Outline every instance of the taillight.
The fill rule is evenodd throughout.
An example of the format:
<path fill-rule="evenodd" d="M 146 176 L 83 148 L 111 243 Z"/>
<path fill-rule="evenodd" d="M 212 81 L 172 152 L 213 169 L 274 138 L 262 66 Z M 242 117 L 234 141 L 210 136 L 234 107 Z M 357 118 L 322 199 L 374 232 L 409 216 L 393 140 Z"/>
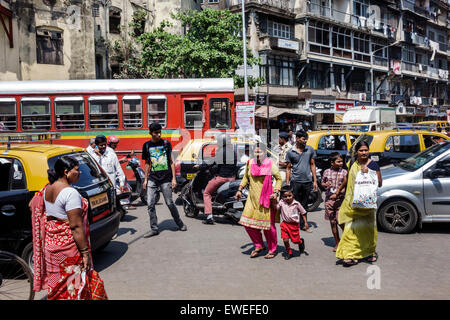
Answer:
<path fill-rule="evenodd" d="M 175 162 L 176 176 L 180 176 L 181 174 L 181 161 L 178 160 Z"/>

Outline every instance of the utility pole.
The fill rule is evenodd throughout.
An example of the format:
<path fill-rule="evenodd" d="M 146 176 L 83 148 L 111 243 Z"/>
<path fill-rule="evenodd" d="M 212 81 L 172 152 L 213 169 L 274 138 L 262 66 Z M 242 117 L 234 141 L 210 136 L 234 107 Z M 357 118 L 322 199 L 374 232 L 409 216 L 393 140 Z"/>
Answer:
<path fill-rule="evenodd" d="M 242 14 L 242 35 L 244 63 L 244 86 L 245 98 L 245 102 L 248 102 L 248 93 L 247 72 L 247 60 L 246 39 L 246 33 L 245 12 L 245 0 L 241 0 Z"/>

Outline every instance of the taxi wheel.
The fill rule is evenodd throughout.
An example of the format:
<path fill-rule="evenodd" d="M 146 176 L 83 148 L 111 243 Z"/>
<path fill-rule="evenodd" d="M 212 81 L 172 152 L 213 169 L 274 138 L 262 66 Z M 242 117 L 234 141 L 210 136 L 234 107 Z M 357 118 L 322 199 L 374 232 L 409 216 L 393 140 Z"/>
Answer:
<path fill-rule="evenodd" d="M 405 200 L 397 199 L 398 200 L 393 200 L 383 205 L 380 209 L 378 213 L 378 221 L 383 230 L 387 231 L 387 232 L 403 234 L 412 232 L 416 226 L 418 221 L 418 214 L 416 209 L 412 204 Z"/>

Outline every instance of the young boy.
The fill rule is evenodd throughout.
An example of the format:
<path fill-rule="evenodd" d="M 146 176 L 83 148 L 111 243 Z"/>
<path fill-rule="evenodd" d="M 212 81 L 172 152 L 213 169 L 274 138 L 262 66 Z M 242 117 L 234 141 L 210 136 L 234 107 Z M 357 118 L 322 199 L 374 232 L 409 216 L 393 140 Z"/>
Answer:
<path fill-rule="evenodd" d="M 299 224 L 300 222 L 300 214 L 306 224 L 306 216 L 305 218 L 306 211 L 298 201 L 294 200 L 293 188 L 289 186 L 284 186 L 281 190 L 281 196 L 282 198 L 278 204 L 276 204 L 276 210 L 280 213 L 281 221 L 280 227 L 281 231 L 281 238 L 282 238 L 286 249 L 285 260 L 289 260 L 293 255 L 290 245 L 290 239 L 294 243 L 299 245 L 300 254 L 304 252 L 305 246 L 304 238 L 300 238 Z"/>
<path fill-rule="evenodd" d="M 337 215 L 340 207 L 344 199 L 345 193 L 345 188 L 347 181 L 347 170 L 343 169 L 343 157 L 337 152 L 330 153 L 331 168 L 325 170 L 322 180 L 322 185 L 325 189 L 325 219 L 330 221 L 331 228 L 336 244 L 333 250 L 335 253 L 340 240 L 338 229 Z"/>

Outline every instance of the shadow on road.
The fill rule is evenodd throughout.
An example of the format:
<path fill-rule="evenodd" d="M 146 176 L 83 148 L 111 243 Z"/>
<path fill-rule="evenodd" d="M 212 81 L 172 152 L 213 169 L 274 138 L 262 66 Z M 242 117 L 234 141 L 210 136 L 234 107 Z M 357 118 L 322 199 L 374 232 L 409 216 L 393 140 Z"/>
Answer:
<path fill-rule="evenodd" d="M 450 234 L 450 223 L 434 223 L 430 224 L 428 223 L 424 223 L 421 230 L 420 228 L 417 232 L 418 233 L 431 234 L 435 233 L 436 234 Z"/>
<path fill-rule="evenodd" d="M 128 245 L 123 242 L 113 240 L 106 248 L 99 252 L 94 252 L 93 257 L 94 269 L 98 272 L 100 272 L 113 264 L 117 261 L 126 253 L 128 249 Z"/>
<path fill-rule="evenodd" d="M 324 245 L 331 247 L 334 247 L 336 244 L 334 237 L 329 237 L 327 238 L 321 238 L 322 242 L 323 240 Z"/>

